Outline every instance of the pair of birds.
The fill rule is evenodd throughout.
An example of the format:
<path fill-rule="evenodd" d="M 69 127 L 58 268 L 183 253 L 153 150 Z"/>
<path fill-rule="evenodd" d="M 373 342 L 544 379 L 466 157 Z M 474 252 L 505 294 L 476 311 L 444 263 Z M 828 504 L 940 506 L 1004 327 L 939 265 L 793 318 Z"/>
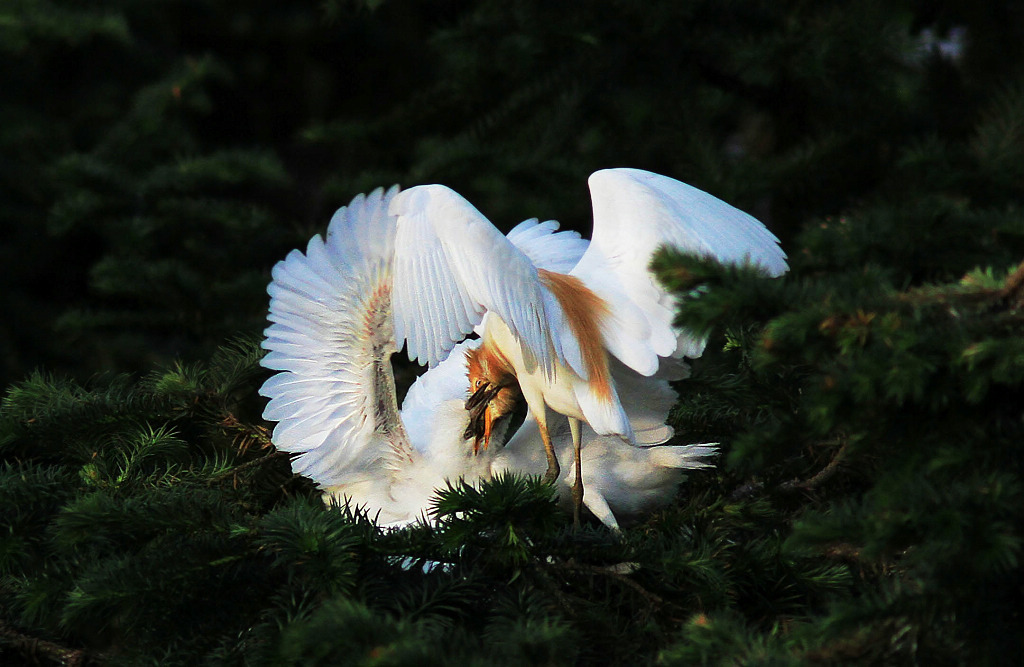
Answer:
<path fill-rule="evenodd" d="M 647 268 L 654 251 L 664 244 L 729 263 L 750 263 L 772 277 L 788 270 L 779 242 L 758 220 L 706 193 L 668 177 L 634 169 L 606 169 L 589 177 L 594 213 L 593 239 L 589 242 L 549 221 L 526 220 L 504 236 L 463 197 L 439 184 L 361 194 L 332 217 L 325 239 L 314 235 L 303 254 L 296 249 L 274 267 L 264 366 L 277 371 L 259 391 L 270 399 L 263 416 L 277 422 L 272 439 L 279 449 L 299 453 L 292 468 L 319 483 L 329 493 L 367 507 L 382 525 L 403 525 L 424 516 L 435 488 L 450 480 L 477 481 L 505 469 L 545 475 L 573 505 L 575 522 L 583 505 L 609 527 L 617 528 L 619 516 L 645 512 L 671 499 L 686 469 L 709 466 L 715 445 L 665 445 L 673 431 L 665 422 L 676 395 L 668 384 L 689 372 L 684 359 L 699 357 L 706 342 L 672 326 L 677 301 L 658 284 Z M 431 367 L 411 387 L 399 412 L 390 357 L 405 345 L 409 357 Z M 511 414 L 521 398 L 528 407 L 527 419 L 502 448 L 490 444 L 506 437 Z M 558 463 L 572 457 L 573 467 L 565 472 Z"/>

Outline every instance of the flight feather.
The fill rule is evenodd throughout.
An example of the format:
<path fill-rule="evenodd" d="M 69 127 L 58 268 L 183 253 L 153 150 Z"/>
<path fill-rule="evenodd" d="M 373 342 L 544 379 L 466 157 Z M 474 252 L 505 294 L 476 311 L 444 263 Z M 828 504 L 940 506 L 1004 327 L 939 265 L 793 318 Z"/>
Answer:
<path fill-rule="evenodd" d="M 410 358 L 433 367 L 490 312 L 501 318 L 546 372 L 551 372 L 556 361 L 567 361 L 582 377 L 586 377 L 576 340 L 561 327 L 551 325 L 565 319 L 558 303 L 547 294 L 540 280 L 533 257 L 550 260 L 535 240 L 539 225 L 521 228 L 520 239 L 530 255 L 502 234 L 474 207 L 451 189 L 440 185 L 423 185 L 402 192 L 391 202 L 390 212 L 398 218 L 395 248 L 393 300 L 394 333 L 399 344 L 406 343 Z"/>

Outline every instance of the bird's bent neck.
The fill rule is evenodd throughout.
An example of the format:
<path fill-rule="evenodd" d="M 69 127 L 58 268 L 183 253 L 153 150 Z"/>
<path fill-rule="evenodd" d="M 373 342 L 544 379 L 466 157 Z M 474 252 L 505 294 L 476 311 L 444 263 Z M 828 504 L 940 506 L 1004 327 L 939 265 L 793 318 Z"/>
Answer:
<path fill-rule="evenodd" d="M 467 366 L 469 377 L 484 377 L 492 384 L 501 384 L 515 380 L 516 376 L 514 366 L 502 352 L 492 338 L 485 334 L 483 342 L 478 348 L 467 352 Z"/>

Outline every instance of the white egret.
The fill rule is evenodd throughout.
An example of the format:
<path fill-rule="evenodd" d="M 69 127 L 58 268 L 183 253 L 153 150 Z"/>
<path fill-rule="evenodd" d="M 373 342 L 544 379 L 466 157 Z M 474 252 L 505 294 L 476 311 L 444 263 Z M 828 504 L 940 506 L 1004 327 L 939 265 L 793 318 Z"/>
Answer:
<path fill-rule="evenodd" d="M 292 468 L 319 483 L 330 494 L 369 508 L 383 525 L 402 525 L 423 516 L 435 489 L 461 477 L 471 483 L 507 469 L 533 474 L 544 472 L 540 425 L 531 414 L 503 448 L 491 447 L 474 454 L 474 414 L 465 407 L 469 385 L 466 356 L 482 344 L 477 339 L 460 343 L 412 385 L 399 413 L 390 356 L 399 349 L 392 329 L 392 295 L 397 219 L 387 213 L 398 188 L 359 196 L 333 216 L 325 239 L 314 235 L 305 252 L 293 251 L 274 268 L 269 319 L 263 365 L 279 372 L 265 382 L 260 392 L 271 399 L 263 416 L 277 422 L 272 439 L 279 449 L 299 453 Z M 715 445 L 633 447 L 614 436 L 601 436 L 583 424 L 581 467 L 589 482 L 585 505 L 607 526 L 618 527 L 617 516 L 643 513 L 671 500 L 686 469 L 709 466 Z M 642 442 L 666 442 L 673 432 L 664 422 L 675 396 L 663 374 L 651 378 L 625 373 L 618 392 L 633 429 Z M 589 244 L 573 232 L 556 232 L 557 223 L 530 220 L 510 232 L 507 240 L 545 271 L 569 271 L 580 259 Z M 548 418 L 547 429 L 553 447 L 563 456 L 574 450 L 567 420 Z M 500 438 L 509 425 L 505 414 L 490 416 L 488 437 Z M 576 480 L 563 473 L 557 482 L 564 501 Z M 496 395 L 480 407 L 505 404 Z"/>
<path fill-rule="evenodd" d="M 485 402 L 483 431 L 485 447 L 491 422 L 500 416 L 508 403 L 499 394 L 520 390 L 537 424 L 548 460 L 547 478 L 558 478 L 560 468 L 549 426 L 549 412 L 566 416 L 571 431 L 575 464 L 573 492 L 577 514 L 585 495 L 581 470 L 582 424 L 587 424 L 599 435 L 617 435 L 630 444 L 640 444 L 620 396 L 620 376 L 654 376 L 666 360 L 701 356 L 705 342 L 671 326 L 676 304 L 671 295 L 655 281 L 648 268 L 653 252 L 663 244 L 730 263 L 748 263 L 775 277 L 788 269 L 777 238 L 751 216 L 702 191 L 665 176 L 634 169 L 609 169 L 596 172 L 589 178 L 593 207 L 593 239 L 576 263 L 562 261 L 559 268 L 542 267 L 537 255 L 507 239 L 472 204 L 442 185 L 417 186 L 396 195 L 389 209 L 397 217 L 393 291 L 395 340 L 407 344 L 409 357 L 433 366 L 446 356 L 457 342 L 481 323 L 483 344 L 470 355 L 471 408 Z"/>

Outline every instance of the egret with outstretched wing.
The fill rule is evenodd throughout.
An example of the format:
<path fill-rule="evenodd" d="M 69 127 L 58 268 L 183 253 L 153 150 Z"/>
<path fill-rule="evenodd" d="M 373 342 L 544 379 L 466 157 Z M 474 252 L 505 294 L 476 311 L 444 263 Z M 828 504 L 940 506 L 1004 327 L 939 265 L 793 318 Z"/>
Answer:
<path fill-rule="evenodd" d="M 501 416 L 508 402 L 501 393 L 520 391 L 537 423 L 547 458 L 547 478 L 556 479 L 561 471 L 549 427 L 549 412 L 567 417 L 574 446 L 575 522 L 585 494 L 581 469 L 582 423 L 600 435 L 617 435 L 630 444 L 641 444 L 625 409 L 616 375 L 654 376 L 667 360 L 701 355 L 705 343 L 672 326 L 676 302 L 656 281 L 648 267 L 654 251 L 663 244 L 728 263 L 748 263 L 775 277 L 788 269 L 777 239 L 758 220 L 706 193 L 668 177 L 634 169 L 606 169 L 590 176 L 594 218 L 593 241 L 575 264 L 552 270 L 538 264 L 535 258 L 502 235 L 476 208 L 452 190 L 439 184 L 414 187 L 395 196 L 389 209 L 397 218 L 393 296 L 395 340 L 407 345 L 410 358 L 434 366 L 472 329 L 482 325 L 483 344 L 470 355 L 471 411 L 482 411 L 484 446 L 493 420 Z"/>
<path fill-rule="evenodd" d="M 305 252 L 293 251 L 274 267 L 268 328 L 263 346 L 269 351 L 261 363 L 276 372 L 260 389 L 270 399 L 263 416 L 277 422 L 272 438 L 278 449 L 298 453 L 292 468 L 319 483 L 328 493 L 371 509 L 382 525 L 400 525 L 424 516 L 434 489 L 461 478 L 471 483 L 502 470 L 542 473 L 540 426 L 530 414 L 504 448 L 491 447 L 477 454 L 472 450 L 480 413 L 465 408 L 468 392 L 467 359 L 482 343 L 476 340 L 459 343 L 411 386 L 399 413 L 390 356 L 398 350 L 392 326 L 392 298 L 397 220 L 387 212 L 398 189 L 360 195 L 333 216 L 325 239 L 314 235 Z M 709 465 L 715 445 L 632 447 L 615 436 L 600 436 L 584 425 L 582 469 L 589 481 L 586 505 L 608 527 L 618 527 L 617 516 L 642 513 L 671 500 L 685 470 Z M 665 442 L 672 430 L 664 423 L 675 396 L 664 376 L 646 377 L 625 373 L 619 387 L 624 409 L 642 440 Z M 589 245 L 577 233 L 557 231 L 557 223 L 529 220 L 510 231 L 507 240 L 544 271 L 566 272 L 577 264 Z M 552 445 L 564 457 L 574 447 L 566 420 L 547 420 Z M 492 415 L 487 426 L 499 440 L 509 425 L 505 415 Z M 557 484 L 564 499 L 575 481 L 566 473 Z M 507 405 L 496 391 L 482 407 Z"/>

